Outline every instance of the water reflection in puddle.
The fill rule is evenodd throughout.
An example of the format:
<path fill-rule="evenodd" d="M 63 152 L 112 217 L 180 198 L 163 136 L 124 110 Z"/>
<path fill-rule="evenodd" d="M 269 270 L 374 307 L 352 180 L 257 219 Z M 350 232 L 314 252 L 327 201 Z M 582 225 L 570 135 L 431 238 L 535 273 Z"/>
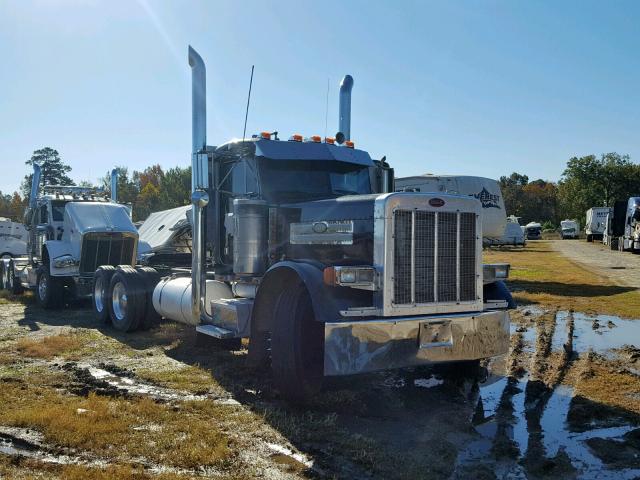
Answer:
<path fill-rule="evenodd" d="M 473 418 L 475 428 L 480 437 L 472 441 L 458 455 L 458 467 L 486 464 L 498 478 L 521 479 L 538 478 L 530 475 L 529 469 L 537 462 L 550 461 L 551 465 L 561 462 L 560 457 L 565 456 L 578 473 L 571 477 L 589 480 L 607 478 L 623 480 L 640 478 L 640 468 L 611 468 L 594 455 L 585 441 L 594 438 L 622 440 L 622 436 L 638 427 L 630 425 L 602 428 L 593 425 L 589 431 L 572 432 L 566 422 L 574 394 L 572 388 L 561 384 L 551 391 L 535 384 L 530 385 L 528 374 L 520 379 L 493 375 L 487 383 L 479 386 L 478 407 Z M 630 344 L 637 343 L 640 338 L 640 321 L 633 321 L 607 316 L 592 316 L 562 311 L 556 314 L 556 324 L 551 347 L 553 351 L 562 351 L 568 339 L 569 320 L 573 318 L 573 333 L 571 341 L 574 352 L 580 353 L 592 350 L 606 356 L 614 355 L 614 350 Z M 526 324 L 512 324 L 511 333 L 521 333 L 523 337 L 523 351 L 528 354 L 535 350 L 537 330 L 534 322 Z M 560 471 L 550 476 L 560 478 L 568 473 Z"/>
<path fill-rule="evenodd" d="M 620 348 L 625 345 L 637 344 L 640 339 L 640 320 L 626 320 L 616 317 L 603 315 L 591 316 L 579 313 L 571 313 L 562 310 L 556 314 L 556 326 L 552 344 L 552 350 L 560 350 L 566 340 L 567 322 L 571 315 L 574 319 L 573 350 L 579 352 L 584 352 L 590 349 L 598 353 L 610 356 L 611 350 Z"/>

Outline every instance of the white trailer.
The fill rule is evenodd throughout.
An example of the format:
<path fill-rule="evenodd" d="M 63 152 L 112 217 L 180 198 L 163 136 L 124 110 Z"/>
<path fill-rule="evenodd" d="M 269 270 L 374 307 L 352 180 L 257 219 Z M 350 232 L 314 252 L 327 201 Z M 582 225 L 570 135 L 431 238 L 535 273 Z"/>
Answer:
<path fill-rule="evenodd" d="M 567 219 L 560 222 L 560 233 L 562 239 L 575 239 L 579 238 L 579 223 L 575 220 L 571 220 Z"/>
<path fill-rule="evenodd" d="M 591 207 L 586 213 L 585 233 L 587 242 L 591 242 L 594 240 L 601 240 L 607 227 L 607 215 L 613 210 L 609 207 Z"/>
<path fill-rule="evenodd" d="M 23 224 L 11 221 L 10 219 L 0 217 L 0 259 L 6 259 L 27 254 L 27 232 Z"/>
<path fill-rule="evenodd" d="M 526 240 L 523 228 L 519 223 L 519 218 L 512 215 L 507 218 L 504 234 L 499 238 L 497 242 L 492 243 L 493 246 L 511 245 L 516 246 L 525 246 Z"/>
<path fill-rule="evenodd" d="M 482 208 L 482 232 L 484 245 L 499 245 L 504 234 L 507 223 L 506 211 L 499 183 L 495 180 L 483 177 L 452 175 L 439 175 L 426 174 L 418 176 L 395 178 L 395 190 L 401 192 L 442 193 L 472 196 L 480 201 Z"/>
<path fill-rule="evenodd" d="M 541 231 L 542 233 L 542 225 L 538 222 L 529 222 L 524 228 L 524 230 L 527 240 L 537 240 L 542 238 Z"/>

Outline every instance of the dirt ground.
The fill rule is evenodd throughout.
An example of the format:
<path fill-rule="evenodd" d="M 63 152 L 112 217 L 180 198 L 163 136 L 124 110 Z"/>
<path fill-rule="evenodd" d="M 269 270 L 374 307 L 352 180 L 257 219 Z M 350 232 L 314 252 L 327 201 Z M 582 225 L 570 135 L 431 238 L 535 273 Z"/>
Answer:
<path fill-rule="evenodd" d="M 612 281 L 589 266 L 580 271 L 582 289 L 571 289 L 570 280 L 545 269 L 547 263 L 569 261 L 548 242 L 518 249 L 487 252 L 489 261 L 510 261 L 514 264 L 512 287 L 523 305 L 513 312 L 510 355 L 492 360 L 477 371 L 424 368 L 330 380 L 320 396 L 305 406 L 289 406 L 272 391 L 268 371 L 252 370 L 246 366 L 246 349 L 234 353 L 211 343 L 200 343 L 190 328 L 165 322 L 148 331 L 124 336 L 94 319 L 87 305 L 74 305 L 57 312 L 44 312 L 27 298 L 0 297 L 0 478 L 176 479 L 181 478 L 388 478 L 463 479 L 640 478 L 640 323 L 618 311 L 607 297 L 619 295 L 627 308 L 636 301 L 637 290 L 606 291 Z"/>
<path fill-rule="evenodd" d="M 550 242 L 553 248 L 572 261 L 594 270 L 608 279 L 614 284 L 627 286 L 636 288 L 640 288 L 640 256 L 627 252 L 612 251 L 609 247 L 605 246 L 600 242 L 587 243 L 586 241 L 567 240 L 559 241 Z"/>

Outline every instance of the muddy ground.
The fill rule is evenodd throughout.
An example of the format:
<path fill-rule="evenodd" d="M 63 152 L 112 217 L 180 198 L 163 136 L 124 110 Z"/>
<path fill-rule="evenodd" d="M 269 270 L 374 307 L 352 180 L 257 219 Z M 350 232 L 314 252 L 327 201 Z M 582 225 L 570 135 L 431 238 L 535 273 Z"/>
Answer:
<path fill-rule="evenodd" d="M 517 479 L 594 478 L 640 479 L 640 322 L 613 316 L 586 315 L 541 303 L 521 306 L 512 316 L 511 354 L 488 363 L 476 372 L 427 368 L 332 379 L 318 398 L 304 406 L 289 406 L 272 390 L 268 371 L 252 370 L 246 366 L 246 349 L 234 353 L 216 345 L 198 342 L 190 328 L 166 322 L 146 332 L 124 335 L 93 319 L 87 305 L 75 305 L 58 312 L 44 312 L 27 300 L 0 298 L 0 425 L 0 478 L 390 478 Z"/>

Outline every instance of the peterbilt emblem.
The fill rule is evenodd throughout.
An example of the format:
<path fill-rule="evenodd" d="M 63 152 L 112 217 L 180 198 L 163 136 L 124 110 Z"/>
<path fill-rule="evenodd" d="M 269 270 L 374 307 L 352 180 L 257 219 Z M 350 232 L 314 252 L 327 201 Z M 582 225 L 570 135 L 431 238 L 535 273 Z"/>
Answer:
<path fill-rule="evenodd" d="M 439 198 L 431 198 L 428 203 L 429 203 L 430 206 L 435 207 L 441 207 L 445 205 L 445 201 L 443 199 Z"/>
<path fill-rule="evenodd" d="M 500 195 L 492 194 L 484 188 L 477 194 L 472 195 L 481 202 L 483 208 L 496 208 L 500 209 L 499 203 Z"/>
<path fill-rule="evenodd" d="M 328 228 L 328 224 L 325 222 L 315 222 L 312 227 L 312 230 L 316 233 L 324 233 L 326 232 Z"/>

